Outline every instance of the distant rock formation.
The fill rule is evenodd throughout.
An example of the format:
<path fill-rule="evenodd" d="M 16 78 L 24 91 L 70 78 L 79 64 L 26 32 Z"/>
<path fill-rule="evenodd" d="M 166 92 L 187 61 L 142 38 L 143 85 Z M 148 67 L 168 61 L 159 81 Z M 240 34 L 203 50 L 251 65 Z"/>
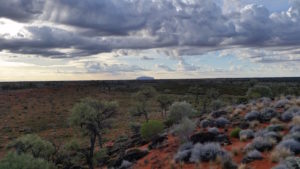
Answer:
<path fill-rule="evenodd" d="M 137 77 L 136 80 L 154 80 L 155 78 L 154 77 L 146 76 L 139 76 L 141 77 Z"/>

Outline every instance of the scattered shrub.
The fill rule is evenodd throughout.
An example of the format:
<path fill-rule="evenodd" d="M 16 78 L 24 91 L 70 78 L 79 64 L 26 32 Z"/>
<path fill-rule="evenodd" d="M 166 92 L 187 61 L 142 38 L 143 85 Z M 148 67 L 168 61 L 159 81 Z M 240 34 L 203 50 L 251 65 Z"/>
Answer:
<path fill-rule="evenodd" d="M 264 122 L 268 122 L 273 118 L 278 116 L 278 114 L 274 109 L 270 108 L 265 108 L 260 114 L 259 121 Z"/>
<path fill-rule="evenodd" d="M 215 127 L 211 127 L 213 128 L 208 128 L 207 131 L 211 133 L 218 134 L 219 133 L 219 129 Z"/>
<path fill-rule="evenodd" d="M 169 119 L 173 124 L 178 122 L 185 117 L 191 117 L 195 112 L 195 111 L 192 107 L 192 105 L 184 101 L 182 102 L 176 102 L 171 105 L 169 109 Z"/>
<path fill-rule="evenodd" d="M 39 158 L 34 158 L 32 155 L 28 154 L 21 154 L 19 155 L 15 153 L 9 152 L 0 162 L 0 169 L 56 169 L 56 167 L 51 163 L 43 159 Z"/>
<path fill-rule="evenodd" d="M 288 99 L 280 99 L 282 100 L 278 100 L 275 104 L 274 107 L 277 108 L 284 108 L 287 103 L 288 105 L 289 101 Z"/>
<path fill-rule="evenodd" d="M 239 138 L 239 134 L 241 130 L 241 129 L 237 127 L 238 128 L 233 129 L 230 134 L 230 136 L 235 138 Z"/>
<path fill-rule="evenodd" d="M 261 153 L 262 152 L 260 152 L 256 150 L 251 150 L 253 151 L 248 152 L 244 158 L 243 158 L 242 162 L 245 163 L 249 163 L 256 160 L 260 160 L 264 158 L 263 157 Z"/>
<path fill-rule="evenodd" d="M 216 124 L 215 123 L 213 120 L 209 119 L 205 119 L 200 122 L 200 126 L 203 128 L 212 127 Z"/>
<path fill-rule="evenodd" d="M 239 132 L 239 136 L 241 140 L 245 140 L 254 138 L 254 134 L 253 130 L 249 129 L 245 129 L 247 130 L 242 130 Z"/>
<path fill-rule="evenodd" d="M 226 105 L 224 102 L 218 99 L 217 100 L 213 100 L 210 105 L 213 111 L 214 111 L 218 110 Z"/>
<path fill-rule="evenodd" d="M 292 125 L 297 126 L 297 125 L 300 126 L 300 116 L 297 116 L 293 117 L 292 121 Z"/>
<path fill-rule="evenodd" d="M 247 113 L 244 118 L 245 118 L 246 121 L 251 121 L 258 120 L 260 116 L 260 113 L 256 111 L 252 111 L 248 113 Z"/>
<path fill-rule="evenodd" d="M 141 128 L 141 135 L 144 139 L 149 140 L 150 140 L 158 136 L 159 133 L 163 131 L 164 127 L 163 123 L 159 121 L 154 120 L 150 120 L 147 122 L 143 123 L 142 127 Z"/>
<path fill-rule="evenodd" d="M 247 97 L 251 99 L 255 99 L 263 97 L 270 97 L 272 96 L 272 92 L 270 88 L 266 86 L 261 86 L 257 85 L 257 86 L 252 87 L 248 89 L 247 93 Z"/>
<path fill-rule="evenodd" d="M 272 149 L 275 144 L 276 144 L 276 140 L 275 140 L 271 138 L 270 138 L 259 137 L 255 138 L 249 146 L 251 147 L 247 147 L 251 150 L 252 148 L 252 150 L 257 149 L 257 150 L 262 152 L 267 150 L 267 151 Z"/>
<path fill-rule="evenodd" d="M 288 149 L 292 152 L 296 154 L 299 154 L 300 152 L 300 142 L 297 141 L 293 139 L 286 139 L 288 140 L 284 140 L 280 142 L 277 146 L 279 148 L 284 148 Z"/>
<path fill-rule="evenodd" d="M 217 118 L 215 122 L 217 127 L 223 128 L 230 124 L 230 121 L 227 119 L 223 117 L 218 117 L 220 118 Z"/>
<path fill-rule="evenodd" d="M 141 124 L 136 122 L 132 122 L 131 124 L 130 122 L 130 128 L 133 134 L 139 134 L 140 133 L 141 125 Z"/>
<path fill-rule="evenodd" d="M 299 142 L 300 142 L 300 132 L 293 132 L 295 133 L 291 133 L 285 136 L 284 139 L 285 140 L 289 139 L 293 139 Z"/>
<path fill-rule="evenodd" d="M 174 129 L 174 133 L 177 135 L 178 135 L 182 142 L 184 142 L 188 141 L 191 134 L 192 134 L 196 127 L 196 123 L 188 118 L 186 117 L 181 120 L 180 124 L 176 125 Z"/>
<path fill-rule="evenodd" d="M 296 169 L 300 168 L 300 157 L 287 157 L 284 161 L 275 167 L 271 169 Z"/>
<path fill-rule="evenodd" d="M 174 157 L 175 162 L 178 162 L 183 161 L 188 162 L 190 158 L 192 149 L 194 145 L 192 144 L 194 143 L 188 142 L 183 144 L 179 147 L 179 148 L 177 152 Z"/>
<path fill-rule="evenodd" d="M 275 125 L 271 125 L 267 127 L 267 130 L 270 131 L 278 132 L 279 131 L 283 131 L 284 130 L 284 126 L 280 124 L 273 124 Z"/>
<path fill-rule="evenodd" d="M 292 120 L 294 116 L 300 116 L 300 109 L 297 105 L 296 107 L 292 107 L 290 108 L 281 115 L 281 120 L 285 122 L 288 122 Z"/>
<path fill-rule="evenodd" d="M 7 148 L 10 149 L 14 149 L 17 153 L 18 154 L 26 153 L 30 154 L 35 158 L 43 158 L 47 160 L 54 154 L 55 150 L 53 144 L 45 140 L 41 139 L 38 135 L 32 134 L 28 134 L 16 139 L 17 140 L 15 140 L 8 144 Z"/>
<path fill-rule="evenodd" d="M 289 149 L 282 147 L 276 147 L 272 152 L 270 156 L 271 161 L 274 162 L 278 162 L 283 160 L 287 157 L 292 156 L 293 154 Z"/>
<path fill-rule="evenodd" d="M 223 150 L 219 144 L 215 143 L 209 143 L 203 144 L 197 143 L 192 150 L 192 152 L 190 160 L 191 162 L 208 161 L 212 161 L 216 160 L 217 156 L 219 156 L 223 158 L 227 158 L 225 157 L 229 155 L 228 154 L 225 150 Z"/>
<path fill-rule="evenodd" d="M 265 130 L 260 130 L 255 133 L 255 137 L 271 138 L 272 139 L 276 141 L 277 142 L 281 141 L 281 135 L 279 133 L 271 131 Z"/>

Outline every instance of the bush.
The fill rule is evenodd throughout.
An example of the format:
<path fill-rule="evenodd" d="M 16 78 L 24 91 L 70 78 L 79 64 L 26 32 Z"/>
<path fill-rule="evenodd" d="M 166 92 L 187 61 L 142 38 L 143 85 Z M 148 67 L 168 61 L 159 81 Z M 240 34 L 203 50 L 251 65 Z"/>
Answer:
<path fill-rule="evenodd" d="M 191 156 L 190 161 L 193 162 L 208 161 L 212 161 L 216 160 L 217 156 L 219 156 L 223 158 L 228 158 L 226 157 L 230 155 L 226 152 L 226 151 L 222 149 L 220 145 L 216 143 L 212 143 L 200 144 L 198 143 L 193 147 Z"/>
<path fill-rule="evenodd" d="M 244 118 L 246 121 L 251 121 L 258 120 L 260 115 L 260 113 L 256 111 L 252 111 L 252 112 L 247 113 Z"/>
<path fill-rule="evenodd" d="M 203 128 L 211 127 L 215 126 L 215 122 L 213 120 L 209 119 L 205 119 L 200 122 L 200 126 Z"/>
<path fill-rule="evenodd" d="M 284 148 L 288 149 L 292 152 L 296 154 L 300 154 L 300 142 L 297 141 L 293 139 L 286 139 L 288 140 L 284 140 L 280 142 L 277 146 L 279 148 Z"/>
<path fill-rule="evenodd" d="M 223 117 L 219 117 L 218 120 L 217 118 L 215 122 L 217 127 L 223 128 L 230 124 L 230 121 L 227 119 Z"/>
<path fill-rule="evenodd" d="M 196 127 L 196 123 L 195 122 L 191 120 L 186 117 L 181 120 L 180 124 L 176 125 L 174 129 L 174 133 L 180 138 L 182 142 L 184 142 L 188 141 L 191 134 L 192 134 Z"/>
<path fill-rule="evenodd" d="M 260 114 L 259 120 L 262 122 L 268 122 L 273 118 L 278 116 L 278 114 L 274 109 L 270 108 L 265 108 Z"/>
<path fill-rule="evenodd" d="M 272 139 L 276 141 L 277 142 L 279 142 L 281 139 L 281 135 L 279 133 L 271 131 L 265 130 L 260 130 L 255 133 L 255 137 L 271 138 Z"/>
<path fill-rule="evenodd" d="M 287 157 L 292 156 L 293 154 L 289 149 L 282 147 L 281 148 L 277 147 L 278 148 L 275 148 L 272 152 L 270 156 L 271 161 L 274 162 L 278 162 L 283 160 Z"/>
<path fill-rule="evenodd" d="M 141 124 L 136 122 L 132 122 L 131 124 L 130 122 L 130 128 L 133 134 L 137 134 L 140 133 L 141 125 Z"/>
<path fill-rule="evenodd" d="M 234 138 L 239 138 L 239 134 L 241 130 L 241 129 L 237 127 L 231 131 L 230 136 Z"/>
<path fill-rule="evenodd" d="M 300 116 L 300 108 L 298 107 L 292 107 L 290 108 L 281 115 L 281 120 L 285 122 L 288 122 L 292 120 L 294 116 Z"/>
<path fill-rule="evenodd" d="M 284 161 L 275 167 L 271 169 L 296 169 L 300 168 L 300 157 L 287 157 Z"/>
<path fill-rule="evenodd" d="M 271 150 L 276 143 L 276 140 L 266 137 L 268 138 L 262 137 L 258 137 L 254 139 L 250 144 L 248 148 L 251 150 L 257 149 L 257 150 L 262 152 L 267 150 Z"/>
<path fill-rule="evenodd" d="M 297 125 L 300 126 L 300 116 L 297 116 L 293 117 L 292 121 L 292 125 L 297 126 Z"/>
<path fill-rule="evenodd" d="M 28 154 L 21 154 L 19 155 L 15 153 L 9 152 L 0 162 L 0 169 L 56 169 L 56 167 L 51 163 L 43 159 L 39 158 L 34 158 L 32 155 Z"/>
<path fill-rule="evenodd" d="M 158 136 L 159 133 L 163 131 L 164 127 L 163 123 L 159 121 L 153 120 L 149 120 L 149 121 L 144 123 L 141 128 L 141 135 L 144 139 L 149 140 L 150 140 Z"/>
<path fill-rule="evenodd" d="M 177 162 L 183 161 L 188 162 L 190 158 L 192 149 L 194 147 L 193 143 L 189 142 L 182 144 L 179 148 L 177 153 L 175 154 L 174 159 Z"/>
<path fill-rule="evenodd" d="M 241 140 L 245 140 L 254 138 L 254 134 L 253 130 L 249 129 L 245 129 L 247 130 L 242 130 L 239 132 L 239 136 Z"/>
<path fill-rule="evenodd" d="M 250 99 L 255 99 L 263 97 L 272 97 L 272 92 L 270 88 L 266 86 L 261 86 L 257 85 L 257 86 L 252 87 L 248 89 L 247 93 L 247 97 Z"/>
<path fill-rule="evenodd" d="M 40 138 L 38 135 L 32 134 L 28 134 L 30 135 L 27 135 L 20 137 L 8 144 L 7 148 L 10 149 L 16 149 L 14 150 L 18 153 L 17 154 L 27 153 L 30 154 L 35 158 L 43 158 L 47 160 L 55 153 L 55 149 L 52 143 L 49 142 Z"/>
<path fill-rule="evenodd" d="M 221 108 L 227 105 L 222 101 L 217 99 L 218 100 L 214 100 L 210 103 L 212 104 L 210 105 L 213 111 L 219 110 Z"/>
<path fill-rule="evenodd" d="M 268 132 L 269 131 L 272 131 L 276 132 L 283 131 L 284 130 L 284 126 L 280 124 L 273 124 L 275 125 L 271 125 L 267 127 Z"/>
<path fill-rule="evenodd" d="M 176 102 L 171 105 L 169 109 L 169 118 L 168 118 L 173 124 L 176 123 L 177 123 L 185 117 L 191 117 L 195 112 L 195 111 L 192 107 L 192 105 L 184 101 L 182 102 Z"/>
<path fill-rule="evenodd" d="M 211 133 L 218 134 L 219 133 L 219 129 L 215 127 L 211 127 L 213 128 L 208 128 L 207 131 Z"/>
<path fill-rule="evenodd" d="M 256 160 L 260 160 L 264 158 L 263 157 L 261 153 L 262 152 L 260 152 L 256 150 L 251 150 L 253 151 L 248 152 L 244 158 L 243 158 L 242 162 L 245 163 L 249 163 Z"/>
<path fill-rule="evenodd" d="M 275 104 L 274 107 L 277 108 L 284 108 L 289 102 L 289 100 L 285 99 L 280 99 L 282 100 L 278 100 Z"/>

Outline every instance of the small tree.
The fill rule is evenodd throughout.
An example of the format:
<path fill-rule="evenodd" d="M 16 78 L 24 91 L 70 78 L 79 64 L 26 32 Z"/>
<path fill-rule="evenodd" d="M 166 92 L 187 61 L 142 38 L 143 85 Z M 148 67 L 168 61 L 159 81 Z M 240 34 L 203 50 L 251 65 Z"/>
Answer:
<path fill-rule="evenodd" d="M 203 105 L 202 109 L 203 113 L 206 113 L 207 111 L 207 107 L 210 103 L 211 101 L 218 98 L 219 94 L 220 93 L 216 90 L 212 89 L 209 89 L 205 91 L 205 95 L 203 97 Z"/>
<path fill-rule="evenodd" d="M 195 97 L 195 105 L 198 105 L 199 103 L 199 99 L 200 95 L 206 94 L 205 93 L 205 91 L 202 87 L 198 86 L 191 86 L 188 91 L 189 91 L 189 93 L 193 94 Z"/>
<path fill-rule="evenodd" d="M 87 158 L 87 162 L 89 166 L 89 169 L 93 169 L 94 168 L 93 161 L 95 144 L 96 138 L 98 138 L 99 144 L 99 145 L 102 149 L 102 135 L 104 131 L 104 129 L 109 127 L 109 119 L 116 113 L 117 109 L 118 106 L 116 102 L 112 101 L 112 102 L 93 100 L 94 99 L 86 98 L 88 99 L 84 99 L 79 103 L 74 106 L 72 110 L 72 114 L 69 120 L 72 126 L 78 127 L 80 128 L 82 133 L 90 138 L 90 143 L 89 154 Z"/>
<path fill-rule="evenodd" d="M 53 155 L 55 152 L 55 148 L 51 142 L 41 139 L 38 135 L 33 134 L 29 134 L 16 139 L 8 144 L 7 148 L 10 149 L 14 149 L 18 155 L 25 154 L 30 154 L 35 158 L 42 158 L 46 160 L 50 160 L 50 159 Z"/>
<path fill-rule="evenodd" d="M 148 87 L 144 86 L 136 93 L 137 102 L 135 106 L 130 111 L 133 116 L 144 116 L 146 121 L 148 122 L 149 120 L 149 111 L 150 113 L 149 102 L 150 102 L 152 98 L 154 98 L 156 94 L 156 90 L 152 87 Z"/>
<path fill-rule="evenodd" d="M 161 111 L 162 115 L 161 113 L 162 118 L 165 118 L 167 115 L 167 111 L 169 107 L 172 103 L 173 102 L 171 98 L 169 96 L 165 95 L 161 95 L 157 98 L 157 102 L 158 102 L 161 109 Z"/>

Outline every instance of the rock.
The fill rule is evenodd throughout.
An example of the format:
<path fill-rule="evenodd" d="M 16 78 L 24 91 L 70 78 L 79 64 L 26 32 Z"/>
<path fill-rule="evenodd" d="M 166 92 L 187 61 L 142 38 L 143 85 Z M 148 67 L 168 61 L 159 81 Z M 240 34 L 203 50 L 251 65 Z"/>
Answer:
<path fill-rule="evenodd" d="M 197 143 L 203 143 L 214 142 L 218 142 L 222 144 L 231 144 L 231 142 L 228 136 L 224 134 L 220 134 L 209 132 L 199 132 L 201 133 L 197 133 L 191 136 L 191 140 L 194 144 Z"/>
<path fill-rule="evenodd" d="M 211 113 L 211 116 L 214 118 L 218 118 L 222 116 L 227 114 L 227 112 L 223 110 L 219 111 L 215 111 Z"/>
<path fill-rule="evenodd" d="M 142 158 L 148 154 L 149 152 L 146 150 L 135 149 L 131 149 L 126 151 L 124 156 L 123 159 L 128 161 L 133 162 L 138 160 Z"/>
<path fill-rule="evenodd" d="M 167 138 L 167 134 L 161 134 L 163 135 L 158 135 L 160 136 L 156 137 L 153 139 L 152 140 L 148 147 L 150 149 L 156 148 L 164 142 Z"/>

